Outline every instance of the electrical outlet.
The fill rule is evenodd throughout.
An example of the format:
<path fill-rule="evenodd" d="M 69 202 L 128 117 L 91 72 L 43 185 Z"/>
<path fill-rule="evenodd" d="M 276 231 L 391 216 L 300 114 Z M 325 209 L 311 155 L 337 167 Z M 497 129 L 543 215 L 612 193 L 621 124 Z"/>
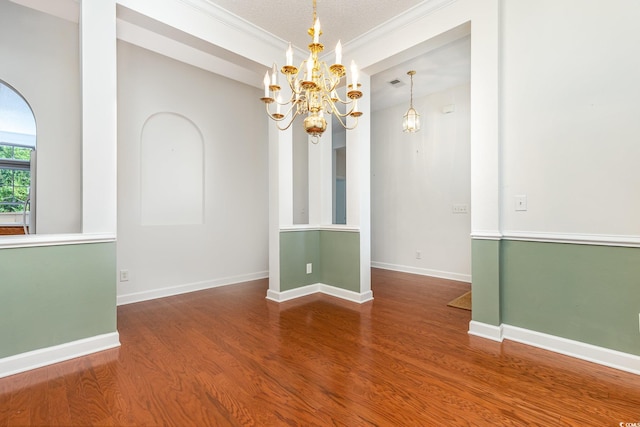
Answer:
<path fill-rule="evenodd" d="M 307 263 L 306 266 L 306 274 L 311 274 L 312 272 L 312 263 Z"/>
<path fill-rule="evenodd" d="M 129 271 L 127 270 L 120 270 L 120 282 L 125 282 L 129 281 Z"/>
<path fill-rule="evenodd" d="M 468 205 L 464 204 L 456 204 L 452 205 L 452 213 L 457 214 L 467 214 L 468 212 Z"/>
<path fill-rule="evenodd" d="M 416 250 L 416 254 L 415 255 L 416 259 L 421 259 L 421 252 L 420 250 Z"/>

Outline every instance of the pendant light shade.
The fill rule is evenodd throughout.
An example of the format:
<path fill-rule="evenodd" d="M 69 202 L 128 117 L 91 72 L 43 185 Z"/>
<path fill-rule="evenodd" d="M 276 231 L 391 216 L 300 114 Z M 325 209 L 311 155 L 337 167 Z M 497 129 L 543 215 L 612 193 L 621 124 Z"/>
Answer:
<path fill-rule="evenodd" d="M 411 91 L 410 106 L 403 118 L 403 132 L 414 133 L 420 130 L 420 116 L 413 106 L 412 102 L 413 98 L 413 77 L 416 73 L 416 71 L 412 70 L 406 73 L 411 77 Z"/>

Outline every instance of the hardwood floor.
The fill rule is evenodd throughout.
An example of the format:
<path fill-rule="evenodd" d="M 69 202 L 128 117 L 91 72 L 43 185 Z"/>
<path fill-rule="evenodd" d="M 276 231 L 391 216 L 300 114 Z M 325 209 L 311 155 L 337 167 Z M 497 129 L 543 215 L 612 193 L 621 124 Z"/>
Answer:
<path fill-rule="evenodd" d="M 280 304 L 266 300 L 267 280 L 263 280 L 118 307 L 118 326 L 122 347 L 0 379 L 0 426 L 36 425 L 297 426 L 455 426 L 459 425 L 488 426 L 617 426 L 621 423 L 640 423 L 640 380 L 638 376 L 512 342 L 499 343 L 467 335 L 470 312 L 446 306 L 448 302 L 468 289 L 469 284 L 373 269 L 374 301 L 359 305 L 319 294 Z"/>

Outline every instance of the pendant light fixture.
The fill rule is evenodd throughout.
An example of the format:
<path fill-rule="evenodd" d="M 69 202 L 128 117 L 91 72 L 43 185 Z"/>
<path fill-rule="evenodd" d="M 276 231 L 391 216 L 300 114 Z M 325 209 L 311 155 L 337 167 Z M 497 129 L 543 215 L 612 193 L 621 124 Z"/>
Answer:
<path fill-rule="evenodd" d="M 417 111 L 413 107 L 413 77 L 416 73 L 415 69 L 407 72 L 411 79 L 411 91 L 410 106 L 404 116 L 403 121 L 403 132 L 414 133 L 420 130 L 420 116 Z"/>

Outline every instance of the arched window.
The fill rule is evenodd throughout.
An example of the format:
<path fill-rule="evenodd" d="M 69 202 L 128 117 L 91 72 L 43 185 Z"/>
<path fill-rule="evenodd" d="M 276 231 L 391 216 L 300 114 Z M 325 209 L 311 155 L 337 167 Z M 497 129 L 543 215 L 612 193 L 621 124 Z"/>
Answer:
<path fill-rule="evenodd" d="M 26 101 L 19 93 L 6 83 L 0 80 L 0 226 L 5 230 L 5 234 L 15 234 L 9 231 L 12 226 L 16 228 L 16 232 L 33 232 L 33 228 L 29 230 L 30 223 L 33 216 L 30 211 L 32 190 L 32 171 L 33 157 L 36 145 L 36 127 L 34 114 Z"/>

